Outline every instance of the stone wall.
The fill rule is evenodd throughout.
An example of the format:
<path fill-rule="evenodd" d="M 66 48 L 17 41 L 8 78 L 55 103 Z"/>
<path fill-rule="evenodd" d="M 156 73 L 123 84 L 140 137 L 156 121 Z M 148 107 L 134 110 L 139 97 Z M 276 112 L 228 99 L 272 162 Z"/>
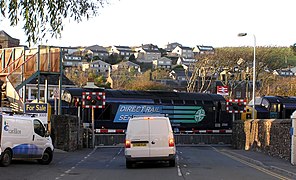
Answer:
<path fill-rule="evenodd" d="M 55 148 L 60 149 L 66 151 L 74 151 L 82 148 L 83 136 L 83 127 L 81 122 L 80 124 L 78 129 L 78 116 L 64 115 L 52 115 L 51 118 L 51 135 L 53 142 Z M 79 134 L 77 130 L 80 129 Z"/>
<path fill-rule="evenodd" d="M 237 149 L 253 150 L 265 153 L 271 156 L 276 156 L 290 161 L 291 147 L 291 140 L 290 129 L 292 126 L 292 119 L 276 119 L 278 120 L 270 119 L 264 120 L 258 120 L 236 121 L 233 124 L 233 133 L 232 146 Z"/>

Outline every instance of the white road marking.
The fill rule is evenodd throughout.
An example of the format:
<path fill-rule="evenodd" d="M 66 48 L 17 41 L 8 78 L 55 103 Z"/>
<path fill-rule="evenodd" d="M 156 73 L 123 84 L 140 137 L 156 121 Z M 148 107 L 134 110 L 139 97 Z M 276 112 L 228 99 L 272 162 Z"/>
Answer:
<path fill-rule="evenodd" d="M 62 174 L 58 177 L 54 178 L 56 179 L 59 179 L 67 174 L 69 174 L 71 171 L 72 170 L 74 169 L 81 163 L 86 159 L 89 157 L 96 151 L 97 147 L 96 147 L 91 151 L 93 152 L 91 152 L 80 161 L 75 164 L 75 166 L 73 166 L 69 169 L 67 170 Z"/>
<path fill-rule="evenodd" d="M 212 147 L 215 151 L 224 155 L 227 156 L 232 159 L 240 162 L 246 165 L 262 172 L 269 175 L 277 178 L 281 180 L 290 180 L 290 178 L 284 176 L 277 173 L 271 171 L 265 168 L 252 163 L 235 156 L 228 153 L 226 152 L 228 151 L 221 151 L 214 147 Z"/>
<path fill-rule="evenodd" d="M 117 156 L 119 156 L 123 149 L 124 148 L 120 148 L 117 154 L 107 163 L 105 167 L 109 167 L 111 163 L 115 160 Z"/>
<path fill-rule="evenodd" d="M 178 176 L 181 176 L 179 177 L 183 176 L 181 170 L 180 166 L 179 165 L 179 157 L 180 156 L 176 155 L 177 166 L 177 170 Z"/>

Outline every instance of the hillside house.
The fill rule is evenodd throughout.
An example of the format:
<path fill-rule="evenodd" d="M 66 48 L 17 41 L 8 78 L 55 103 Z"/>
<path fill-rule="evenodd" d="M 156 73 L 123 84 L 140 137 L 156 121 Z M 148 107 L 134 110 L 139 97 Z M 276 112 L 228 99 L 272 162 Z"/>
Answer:
<path fill-rule="evenodd" d="M 161 57 L 161 58 L 153 60 L 153 69 L 159 69 L 157 68 L 164 69 L 171 69 L 172 67 L 172 60 L 166 57 Z"/>
<path fill-rule="evenodd" d="M 194 58 L 194 54 L 192 50 L 192 48 L 183 46 L 178 46 L 171 52 L 174 53 L 175 53 L 179 55 L 179 57 L 184 57 L 182 58 L 190 59 Z"/>
<path fill-rule="evenodd" d="M 135 48 L 135 52 L 134 54 L 137 62 L 146 63 L 153 63 L 151 62 L 155 59 L 159 59 L 161 57 L 161 53 L 158 48 L 158 47 L 152 44 L 147 44 L 145 45 L 140 46 L 142 47 Z"/>

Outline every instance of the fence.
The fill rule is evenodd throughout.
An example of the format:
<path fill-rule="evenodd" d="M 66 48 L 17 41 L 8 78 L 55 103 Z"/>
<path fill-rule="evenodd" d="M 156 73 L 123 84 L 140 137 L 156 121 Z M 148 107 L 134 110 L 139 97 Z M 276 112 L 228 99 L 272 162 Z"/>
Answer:
<path fill-rule="evenodd" d="M 214 145 L 212 144 L 226 145 L 230 145 L 232 142 L 232 134 L 175 134 L 175 142 L 177 146 L 180 145 L 204 145 L 209 144 Z M 125 134 L 95 134 L 95 146 L 123 146 L 124 144 L 125 138 Z M 92 137 L 89 133 L 88 140 L 85 140 L 86 144 L 85 143 L 86 147 L 91 147 L 92 141 Z"/>

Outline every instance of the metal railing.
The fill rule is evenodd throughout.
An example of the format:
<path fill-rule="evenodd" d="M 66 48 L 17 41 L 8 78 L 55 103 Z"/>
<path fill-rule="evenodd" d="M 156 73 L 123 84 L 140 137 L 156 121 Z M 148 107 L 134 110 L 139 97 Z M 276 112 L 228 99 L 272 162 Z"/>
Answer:
<path fill-rule="evenodd" d="M 232 134 L 175 134 L 175 142 L 177 146 L 180 145 L 214 145 L 230 145 L 232 142 Z M 125 136 L 125 134 L 95 134 L 95 146 L 124 146 Z M 90 134 L 86 143 L 86 147 L 91 147 L 92 141 L 92 135 Z"/>

